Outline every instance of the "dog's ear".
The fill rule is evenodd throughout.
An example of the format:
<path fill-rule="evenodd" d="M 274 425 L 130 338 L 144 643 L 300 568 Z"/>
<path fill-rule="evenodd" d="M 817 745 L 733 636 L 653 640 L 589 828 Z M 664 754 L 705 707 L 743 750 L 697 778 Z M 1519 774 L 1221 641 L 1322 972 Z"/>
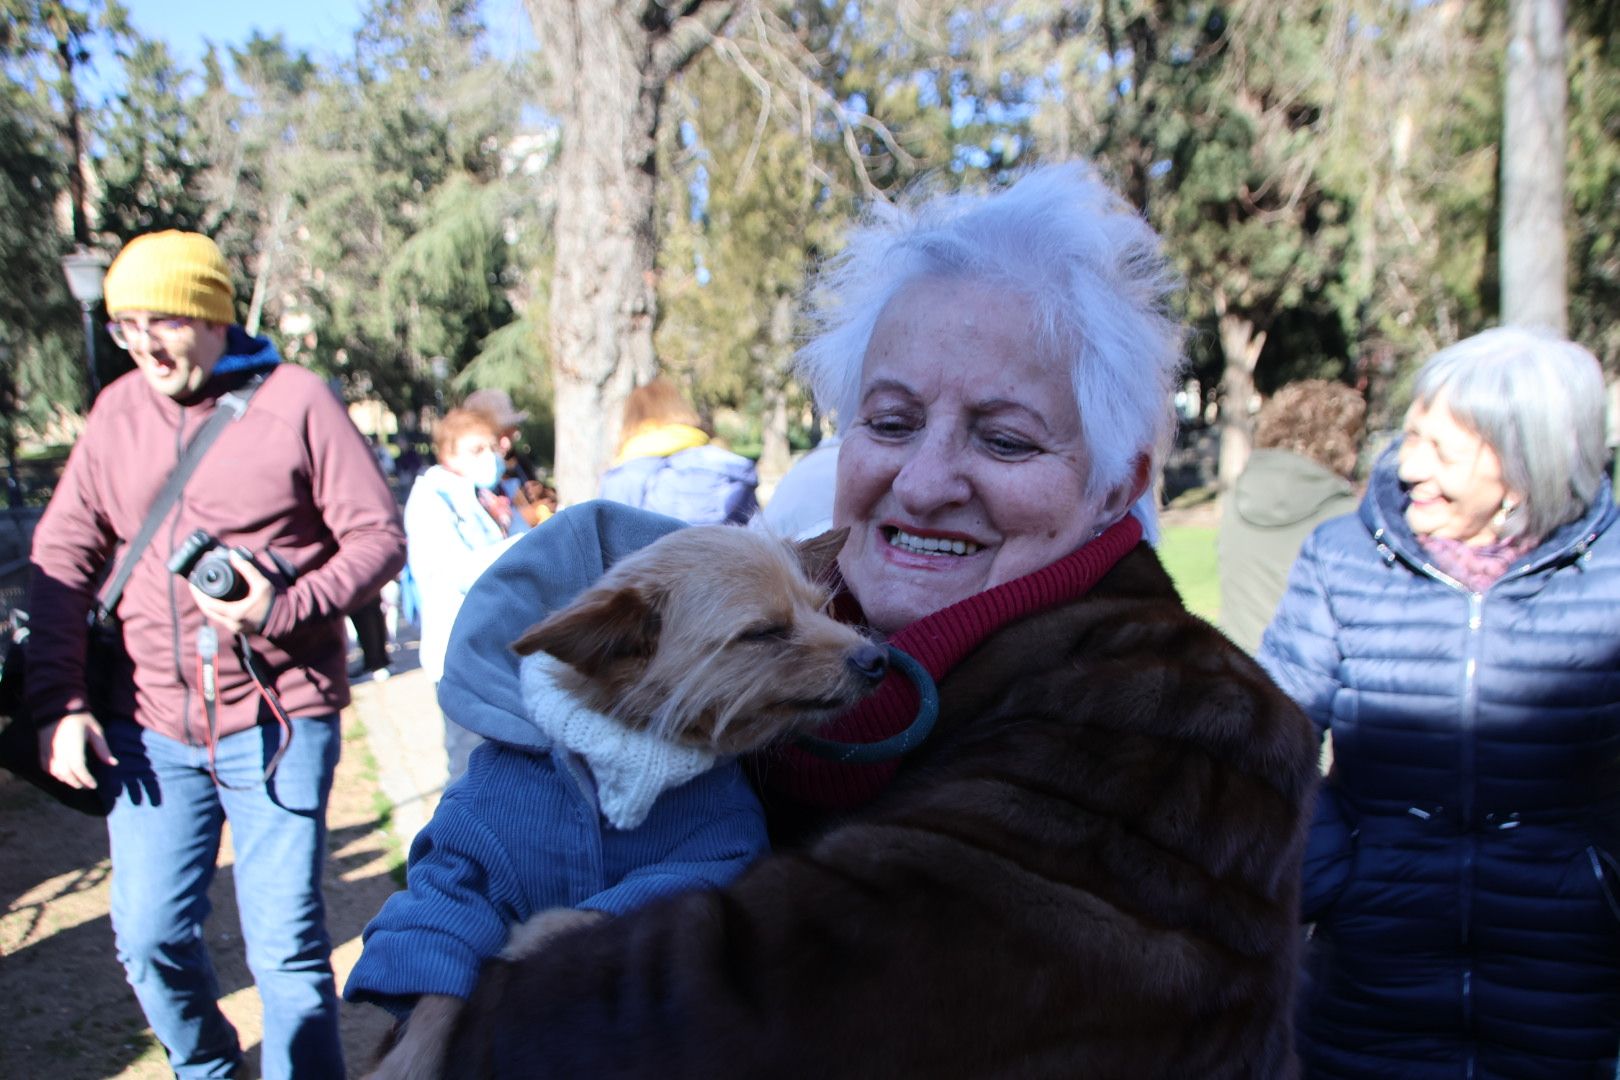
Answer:
<path fill-rule="evenodd" d="M 651 655 L 656 645 L 661 621 L 657 605 L 652 597 L 635 588 L 619 588 L 588 593 L 573 604 L 525 632 L 511 647 L 521 656 L 543 651 L 587 675 L 595 675 L 612 662 Z"/>
<path fill-rule="evenodd" d="M 831 530 L 816 537 L 794 543 L 793 547 L 806 576 L 813 581 L 825 583 L 830 580 L 830 571 L 840 550 L 848 537 L 849 529 L 845 527 Z"/>

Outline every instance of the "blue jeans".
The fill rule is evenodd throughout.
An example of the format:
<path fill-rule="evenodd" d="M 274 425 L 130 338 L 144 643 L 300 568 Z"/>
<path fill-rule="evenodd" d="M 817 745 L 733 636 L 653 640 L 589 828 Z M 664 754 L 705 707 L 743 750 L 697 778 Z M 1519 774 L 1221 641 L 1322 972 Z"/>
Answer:
<path fill-rule="evenodd" d="M 230 820 L 235 857 L 234 880 L 247 959 L 263 1003 L 262 1075 L 266 1078 L 344 1077 L 336 995 L 320 882 L 326 844 L 326 807 L 340 750 L 339 723 L 335 717 L 293 720 L 294 739 L 267 786 L 262 771 L 279 744 L 280 728 L 268 724 L 218 740 L 215 769 L 221 781 L 247 790 L 218 788 L 209 774 L 207 751 L 123 721 L 106 726 L 110 746 L 119 763 L 102 783 L 116 785 L 116 799 L 108 821 L 113 869 L 111 913 L 119 957 L 149 1023 L 167 1051 L 177 1078 L 233 1076 L 243 1058 L 236 1032 L 216 1004 L 221 991 L 202 934 L 224 821 Z"/>

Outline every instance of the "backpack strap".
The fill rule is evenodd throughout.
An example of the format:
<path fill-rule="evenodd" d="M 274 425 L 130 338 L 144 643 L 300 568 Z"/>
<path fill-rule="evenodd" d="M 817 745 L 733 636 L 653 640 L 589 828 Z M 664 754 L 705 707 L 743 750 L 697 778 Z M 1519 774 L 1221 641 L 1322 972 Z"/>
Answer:
<path fill-rule="evenodd" d="M 243 415 L 252 396 L 265 380 L 266 374 L 260 373 L 251 377 L 239 387 L 217 398 L 215 411 L 191 439 L 150 508 L 139 532 L 123 551 L 116 571 L 99 592 L 91 617 L 99 624 L 111 623 L 122 593 L 139 558 L 172 508 L 204 454 L 227 426 Z"/>

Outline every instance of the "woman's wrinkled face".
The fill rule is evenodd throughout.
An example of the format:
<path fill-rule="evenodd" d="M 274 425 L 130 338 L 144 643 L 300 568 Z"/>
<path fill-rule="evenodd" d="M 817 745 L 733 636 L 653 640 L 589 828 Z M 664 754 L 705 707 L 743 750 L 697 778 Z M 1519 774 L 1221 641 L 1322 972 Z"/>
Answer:
<path fill-rule="evenodd" d="M 1517 505 L 1522 499 L 1506 487 L 1498 454 L 1481 438 L 1460 424 L 1441 398 L 1426 407 L 1415 403 L 1406 414 L 1403 438 L 1398 451 L 1399 477 L 1412 499 L 1404 516 L 1416 536 L 1455 540 L 1474 545 L 1493 543 L 1497 538 L 1494 522 L 1505 501 Z"/>
<path fill-rule="evenodd" d="M 1123 512 L 1130 500 L 1087 495 L 1090 464 L 1069 372 L 1041 354 L 1033 338 L 1030 303 L 1017 293 L 968 281 L 924 279 L 899 293 L 881 315 L 864 359 L 858 414 L 848 426 L 839 458 L 834 524 L 852 530 L 838 560 L 844 578 L 874 629 L 889 635 L 925 615 L 1050 564 L 1086 543 L 1103 520 L 1104 503 Z"/>

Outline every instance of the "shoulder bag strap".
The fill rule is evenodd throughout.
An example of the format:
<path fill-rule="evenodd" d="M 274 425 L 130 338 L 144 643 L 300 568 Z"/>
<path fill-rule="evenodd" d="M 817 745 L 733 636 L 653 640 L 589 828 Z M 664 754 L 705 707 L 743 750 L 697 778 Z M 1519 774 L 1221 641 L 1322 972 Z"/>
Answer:
<path fill-rule="evenodd" d="M 139 532 L 123 551 L 116 571 L 99 592 L 93 615 L 95 621 L 105 623 L 111 619 L 134 567 L 174 504 L 205 453 L 226 426 L 244 413 L 253 394 L 264 381 L 266 375 L 258 374 L 236 389 L 220 396 L 214 412 L 191 440 L 151 506 Z"/>

